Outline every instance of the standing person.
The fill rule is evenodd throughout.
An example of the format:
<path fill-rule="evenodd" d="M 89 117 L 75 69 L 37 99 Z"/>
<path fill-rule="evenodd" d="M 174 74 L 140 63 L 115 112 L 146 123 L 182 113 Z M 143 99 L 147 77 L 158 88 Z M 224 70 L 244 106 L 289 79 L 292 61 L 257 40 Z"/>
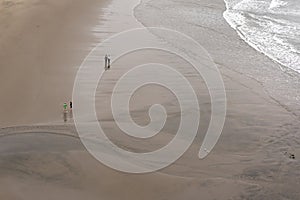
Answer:
<path fill-rule="evenodd" d="M 110 69 L 111 63 L 111 59 L 109 55 L 108 57 L 108 69 Z"/>
<path fill-rule="evenodd" d="M 66 111 L 68 106 L 67 103 L 64 103 L 63 105 L 64 111 Z"/>
<path fill-rule="evenodd" d="M 72 111 L 73 107 L 73 103 L 71 100 L 69 103 L 70 109 L 69 114 L 69 118 L 72 119 L 73 117 L 73 109 Z"/>
<path fill-rule="evenodd" d="M 108 68 L 108 55 L 105 55 L 105 70 L 109 69 Z"/>

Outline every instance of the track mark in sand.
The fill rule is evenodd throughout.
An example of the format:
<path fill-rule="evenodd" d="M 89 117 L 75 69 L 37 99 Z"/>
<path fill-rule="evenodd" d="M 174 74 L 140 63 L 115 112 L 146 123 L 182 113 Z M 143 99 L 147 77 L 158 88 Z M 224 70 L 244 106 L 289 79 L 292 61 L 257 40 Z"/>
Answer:
<path fill-rule="evenodd" d="M 25 134 L 40 133 L 56 135 L 64 136 L 68 137 L 72 137 L 78 139 L 79 139 L 79 136 L 77 134 L 74 126 L 58 125 L 33 125 L 31 126 L 26 126 L 8 127 L 0 128 L 0 138 L 2 137 L 16 135 Z"/>
<path fill-rule="evenodd" d="M 76 136 L 64 133 L 49 132 L 43 131 L 30 131 L 32 132 L 27 131 L 29 132 L 24 132 L 12 133 L 0 135 L 0 138 L 11 136 L 21 135 L 32 134 L 42 134 L 46 135 L 44 134 L 53 135 L 63 136 L 79 139 L 81 139 L 77 136 Z"/>

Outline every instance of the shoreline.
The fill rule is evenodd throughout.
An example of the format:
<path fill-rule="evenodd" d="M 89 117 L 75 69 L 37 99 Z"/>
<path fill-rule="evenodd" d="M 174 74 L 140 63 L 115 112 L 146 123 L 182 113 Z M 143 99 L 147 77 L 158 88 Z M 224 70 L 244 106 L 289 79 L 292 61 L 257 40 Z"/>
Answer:
<path fill-rule="evenodd" d="M 235 30 L 241 39 L 243 40 L 250 46 L 258 52 L 266 56 L 271 59 L 274 63 L 279 64 L 280 66 L 281 71 L 287 73 L 295 73 L 296 75 L 300 75 L 300 71 L 289 66 L 284 64 L 284 63 L 279 61 L 277 58 L 270 54 L 261 50 L 253 43 L 247 39 L 242 32 L 238 29 L 240 25 L 236 25 L 234 24 L 234 20 L 229 17 L 228 18 L 229 11 L 230 13 L 230 8 L 227 1 L 225 0 L 224 1 L 226 6 L 226 10 L 224 11 L 223 16 L 226 21 L 230 26 L 231 28 Z"/>
<path fill-rule="evenodd" d="M 300 93 L 298 89 L 300 86 L 299 78 L 300 74 L 289 68 L 282 70 L 283 66 L 277 62 L 252 47 L 238 35 L 238 32 L 229 25 L 223 16 L 223 14 L 226 10 L 226 3 L 222 0 L 213 0 L 207 8 L 201 6 L 206 3 L 199 2 L 199 8 L 190 8 L 195 10 L 199 9 L 199 17 L 208 21 L 197 21 L 192 23 L 187 21 L 192 20 L 193 16 L 183 16 L 188 19 L 181 19 L 174 17 L 176 20 L 180 21 L 184 24 L 189 24 L 193 31 L 189 33 L 189 26 L 173 26 L 174 24 L 170 21 L 164 20 L 174 16 L 175 14 L 171 11 L 164 13 L 158 13 L 157 18 L 165 19 L 160 21 L 150 20 L 147 15 L 155 15 L 155 9 L 148 5 L 149 0 L 144 0 L 141 6 L 140 14 L 137 12 L 136 14 L 144 26 L 161 26 L 176 30 L 186 34 L 193 38 L 209 52 L 221 70 L 224 69 L 240 74 L 246 78 L 249 78 L 255 80 L 272 100 L 289 112 L 297 118 L 300 119 L 300 109 L 299 105 Z M 209 11 L 217 19 L 209 20 Z M 145 6 L 149 6 L 149 10 L 144 12 L 144 16 L 141 15 Z M 230 52 L 223 52 L 223 50 L 229 48 Z M 248 56 L 250 60 L 246 60 Z"/>

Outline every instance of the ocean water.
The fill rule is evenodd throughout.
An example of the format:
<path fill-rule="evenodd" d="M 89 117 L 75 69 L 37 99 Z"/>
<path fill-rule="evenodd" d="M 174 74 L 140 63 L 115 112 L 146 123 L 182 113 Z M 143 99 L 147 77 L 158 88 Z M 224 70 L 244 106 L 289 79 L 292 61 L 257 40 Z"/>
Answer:
<path fill-rule="evenodd" d="M 225 0 L 227 9 L 224 13 L 224 17 L 231 27 L 235 29 L 244 40 L 251 46 L 282 65 L 300 73 L 300 0 Z"/>

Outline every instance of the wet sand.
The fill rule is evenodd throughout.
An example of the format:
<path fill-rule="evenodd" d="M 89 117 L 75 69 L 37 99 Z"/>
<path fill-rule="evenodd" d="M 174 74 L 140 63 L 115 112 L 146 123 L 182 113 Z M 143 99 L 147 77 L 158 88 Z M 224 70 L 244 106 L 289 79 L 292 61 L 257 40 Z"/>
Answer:
<path fill-rule="evenodd" d="M 108 108 L 113 83 L 131 66 L 123 64 L 133 62 L 137 64 L 150 59 L 158 62 L 171 61 L 171 65 L 177 68 L 187 75 L 190 81 L 196 83 L 201 110 L 201 122 L 198 137 L 186 154 L 170 167 L 155 173 L 139 175 L 124 174 L 110 169 L 96 161 L 83 147 L 72 123 L 62 124 L 62 103 L 69 100 L 76 69 L 97 39 L 130 27 L 136 27 L 138 22 L 129 22 L 125 25 L 117 26 L 122 22 L 108 21 L 115 19 L 113 14 L 94 30 L 97 37 L 90 36 L 91 29 L 98 19 L 100 2 L 94 1 L 87 4 L 82 1 L 60 1 L 60 3 L 49 1 L 28 1 L 19 4 L 3 3 L 0 7 L 0 25 L 5 27 L 6 20 L 12 20 L 16 23 L 7 24 L 6 32 L 1 32 L 0 39 L 1 72 L 0 127 L 19 126 L 0 129 L 0 199 L 10 200 L 61 199 L 65 200 L 98 199 L 175 199 L 298 199 L 300 183 L 299 142 L 299 117 L 291 113 L 269 95 L 260 83 L 245 74 L 230 69 L 220 64 L 227 91 L 228 105 L 228 113 L 222 137 L 211 155 L 204 160 L 199 160 L 197 156 L 210 116 L 210 101 L 205 85 L 194 76 L 193 71 L 185 71 L 186 64 L 170 55 L 159 52 L 141 51 L 115 63 L 113 69 L 106 74 L 97 91 L 97 110 L 100 121 L 109 134 L 110 139 L 123 148 L 137 152 L 147 152 L 164 146 L 174 136 L 180 115 L 176 101 L 172 95 L 159 87 L 144 88 L 132 98 L 132 115 L 135 121 L 142 125 L 148 122 L 147 108 L 154 103 L 162 103 L 170 114 L 163 134 L 148 141 L 135 140 L 124 136 L 117 127 Z M 261 55 L 247 48 L 244 43 L 239 43 L 240 48 L 260 59 Z M 228 26 L 225 32 L 237 41 L 241 41 Z M 109 5 L 114 9 L 125 8 L 118 0 Z M 292 152 L 296 154 L 296 160 L 289 159 L 285 152 Z M 50 122 L 52 124 L 36 126 L 32 124 Z M 203 7 L 210 3 L 203 1 Z M 44 17 L 34 18 L 42 13 Z M 218 6 L 223 9 L 222 4 L 218 2 Z M 18 14 L 8 14 L 13 11 Z"/>
<path fill-rule="evenodd" d="M 239 184 L 217 178 L 208 178 L 199 179 L 170 175 L 163 173 L 158 173 L 142 175 L 132 175 L 116 172 L 100 164 L 89 155 L 80 144 L 79 138 L 62 134 L 67 129 L 71 130 L 71 127 L 56 127 L 56 132 L 61 134 L 47 132 L 54 127 L 31 127 L 30 133 L 14 134 L 7 136 L 1 138 L 1 150 L 0 159 L 1 169 L 0 173 L 1 179 L 1 188 L 0 197 L 4 199 L 85 199 L 169 199 L 180 199 L 185 198 L 194 199 L 198 199 L 199 195 L 204 198 L 208 199 L 219 196 L 221 194 L 208 194 L 214 191 L 216 186 L 221 186 L 225 183 L 231 184 L 228 188 L 231 192 L 223 196 L 228 197 L 234 192 L 233 187 Z M 11 132 L 16 133 L 18 129 L 10 130 L 6 128 L 5 133 Z M 25 127 L 20 127 L 18 131 L 24 131 Z M 16 144 L 13 147 L 9 144 L 13 142 Z M 240 187 L 244 187 L 242 183 Z"/>

